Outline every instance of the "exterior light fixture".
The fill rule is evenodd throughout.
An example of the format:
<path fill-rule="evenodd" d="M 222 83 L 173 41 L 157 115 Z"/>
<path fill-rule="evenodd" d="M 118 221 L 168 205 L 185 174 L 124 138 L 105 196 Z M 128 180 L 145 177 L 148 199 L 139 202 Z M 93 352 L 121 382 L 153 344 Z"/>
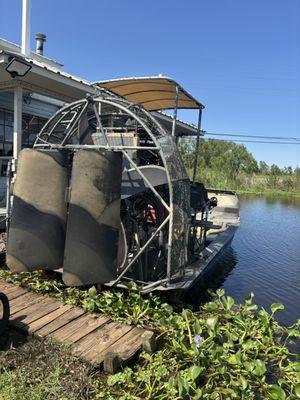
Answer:
<path fill-rule="evenodd" d="M 24 77 L 30 70 L 32 68 L 31 64 L 30 64 L 24 60 L 23 59 L 14 57 L 9 62 L 5 69 L 10 74 L 12 78 L 20 77 Z"/>

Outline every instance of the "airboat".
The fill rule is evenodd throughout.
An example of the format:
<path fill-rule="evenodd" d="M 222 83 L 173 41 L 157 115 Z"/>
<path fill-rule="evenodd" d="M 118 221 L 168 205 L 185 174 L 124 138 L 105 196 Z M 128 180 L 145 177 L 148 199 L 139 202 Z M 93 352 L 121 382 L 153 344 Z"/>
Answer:
<path fill-rule="evenodd" d="M 22 149 L 18 159 L 16 177 L 9 171 L 8 234 L 6 261 L 8 268 L 15 272 L 30 271 L 39 269 L 59 271 L 65 284 L 71 286 L 103 285 L 110 287 L 138 287 L 141 292 L 176 290 L 182 291 L 191 288 L 215 263 L 230 244 L 239 225 L 239 203 L 235 192 L 207 189 L 197 179 L 198 155 L 202 136 L 201 119 L 204 106 L 171 78 L 159 76 L 143 78 L 132 78 L 95 82 L 100 95 L 87 97 L 63 107 L 48 121 L 37 136 L 32 149 Z M 195 158 L 191 179 L 180 156 L 179 144 L 183 137 L 188 137 L 195 146 Z M 177 120 L 177 113 L 180 108 L 198 110 L 198 127 Z"/>

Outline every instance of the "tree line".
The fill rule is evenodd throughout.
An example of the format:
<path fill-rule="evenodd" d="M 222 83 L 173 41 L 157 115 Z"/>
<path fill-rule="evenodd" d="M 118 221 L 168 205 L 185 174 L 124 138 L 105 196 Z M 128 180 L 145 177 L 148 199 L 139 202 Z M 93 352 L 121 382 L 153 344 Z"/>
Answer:
<path fill-rule="evenodd" d="M 244 145 L 232 142 L 212 139 L 207 140 L 201 139 L 200 142 L 198 158 L 198 179 L 203 181 L 205 185 L 217 187 L 220 186 L 225 189 L 229 188 L 238 189 L 259 191 L 272 190 L 278 191 L 300 192 L 300 167 L 293 168 L 288 166 L 282 168 L 275 164 L 269 165 L 264 161 L 257 161 Z M 195 143 L 193 138 L 186 140 L 182 140 L 179 146 L 182 157 L 188 171 L 192 172 L 195 153 Z"/>

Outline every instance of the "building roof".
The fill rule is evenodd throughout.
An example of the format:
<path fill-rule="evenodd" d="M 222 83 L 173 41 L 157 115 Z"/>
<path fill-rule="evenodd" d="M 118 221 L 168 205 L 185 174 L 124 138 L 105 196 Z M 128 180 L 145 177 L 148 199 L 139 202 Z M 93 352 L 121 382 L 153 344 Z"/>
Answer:
<path fill-rule="evenodd" d="M 71 102 L 83 98 L 88 93 L 94 95 L 99 95 L 101 88 L 109 91 L 114 94 L 143 105 L 147 110 L 154 111 L 153 114 L 167 130 L 171 130 L 173 119 L 167 115 L 156 111 L 164 109 L 172 109 L 174 105 L 176 86 L 178 86 L 179 92 L 179 97 L 178 108 L 193 108 L 197 109 L 205 107 L 193 97 L 180 85 L 171 78 L 159 76 L 154 77 L 132 78 L 125 78 L 106 81 L 101 81 L 94 83 L 88 81 L 67 73 L 61 70 L 62 64 L 56 62 L 38 54 L 31 52 L 30 57 L 25 57 L 21 52 L 20 46 L 14 44 L 0 38 L 0 90 L 8 90 L 13 89 L 18 86 L 22 87 L 26 90 L 45 96 L 65 102 Z M 5 69 L 11 57 L 22 58 L 32 66 L 31 70 L 24 77 L 12 78 Z M 176 125 L 178 134 L 185 136 L 197 134 L 197 128 L 194 126 L 181 121 L 177 120 Z"/>
<path fill-rule="evenodd" d="M 71 102 L 82 98 L 88 93 L 97 95 L 100 91 L 88 81 L 67 73 L 61 70 L 62 65 L 37 54 L 32 52 L 33 57 L 26 57 L 18 51 L 13 51 L 21 48 L 8 42 L 1 40 L 0 45 L 0 90 L 7 90 L 12 89 L 17 86 L 21 86 L 25 89 L 66 102 Z M 5 69 L 11 57 L 21 58 L 32 66 L 31 70 L 23 77 L 12 78 Z M 10 43 L 9 47 L 6 43 Z"/>
<path fill-rule="evenodd" d="M 125 78 L 102 81 L 95 82 L 96 85 L 124 98 L 129 101 L 137 103 L 141 105 L 149 111 L 156 111 L 174 108 L 174 104 L 176 93 L 176 88 L 178 88 L 178 109 L 195 109 L 204 108 L 204 106 L 190 94 L 179 84 L 171 78 L 163 76 L 154 76 L 152 77 L 139 77 Z"/>
<path fill-rule="evenodd" d="M 30 58 L 44 63 L 55 68 L 60 69 L 64 66 L 60 63 L 43 55 L 38 54 L 35 52 L 31 51 L 30 54 Z M 17 53 L 21 54 L 21 46 L 2 38 L 0 38 L 0 50 L 6 51 L 9 52 Z"/>
<path fill-rule="evenodd" d="M 192 136 L 196 136 L 200 133 L 200 136 L 205 136 L 204 135 L 203 131 L 198 132 L 198 128 L 194 125 L 177 119 L 176 122 L 176 136 L 181 136 L 185 137 Z M 173 119 L 172 117 L 160 111 L 153 111 L 152 114 L 166 130 L 170 133 L 171 133 L 172 129 Z"/>

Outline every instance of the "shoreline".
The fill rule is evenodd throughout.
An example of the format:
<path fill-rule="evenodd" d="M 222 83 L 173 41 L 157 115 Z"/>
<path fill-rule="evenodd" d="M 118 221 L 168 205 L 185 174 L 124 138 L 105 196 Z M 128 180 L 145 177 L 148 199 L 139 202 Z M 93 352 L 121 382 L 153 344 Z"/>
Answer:
<path fill-rule="evenodd" d="M 249 190 L 237 189 L 233 189 L 238 195 L 243 194 L 263 195 L 270 195 L 274 196 L 275 195 L 291 197 L 300 198 L 300 193 L 294 192 L 289 192 L 272 190 L 262 191 Z"/>

